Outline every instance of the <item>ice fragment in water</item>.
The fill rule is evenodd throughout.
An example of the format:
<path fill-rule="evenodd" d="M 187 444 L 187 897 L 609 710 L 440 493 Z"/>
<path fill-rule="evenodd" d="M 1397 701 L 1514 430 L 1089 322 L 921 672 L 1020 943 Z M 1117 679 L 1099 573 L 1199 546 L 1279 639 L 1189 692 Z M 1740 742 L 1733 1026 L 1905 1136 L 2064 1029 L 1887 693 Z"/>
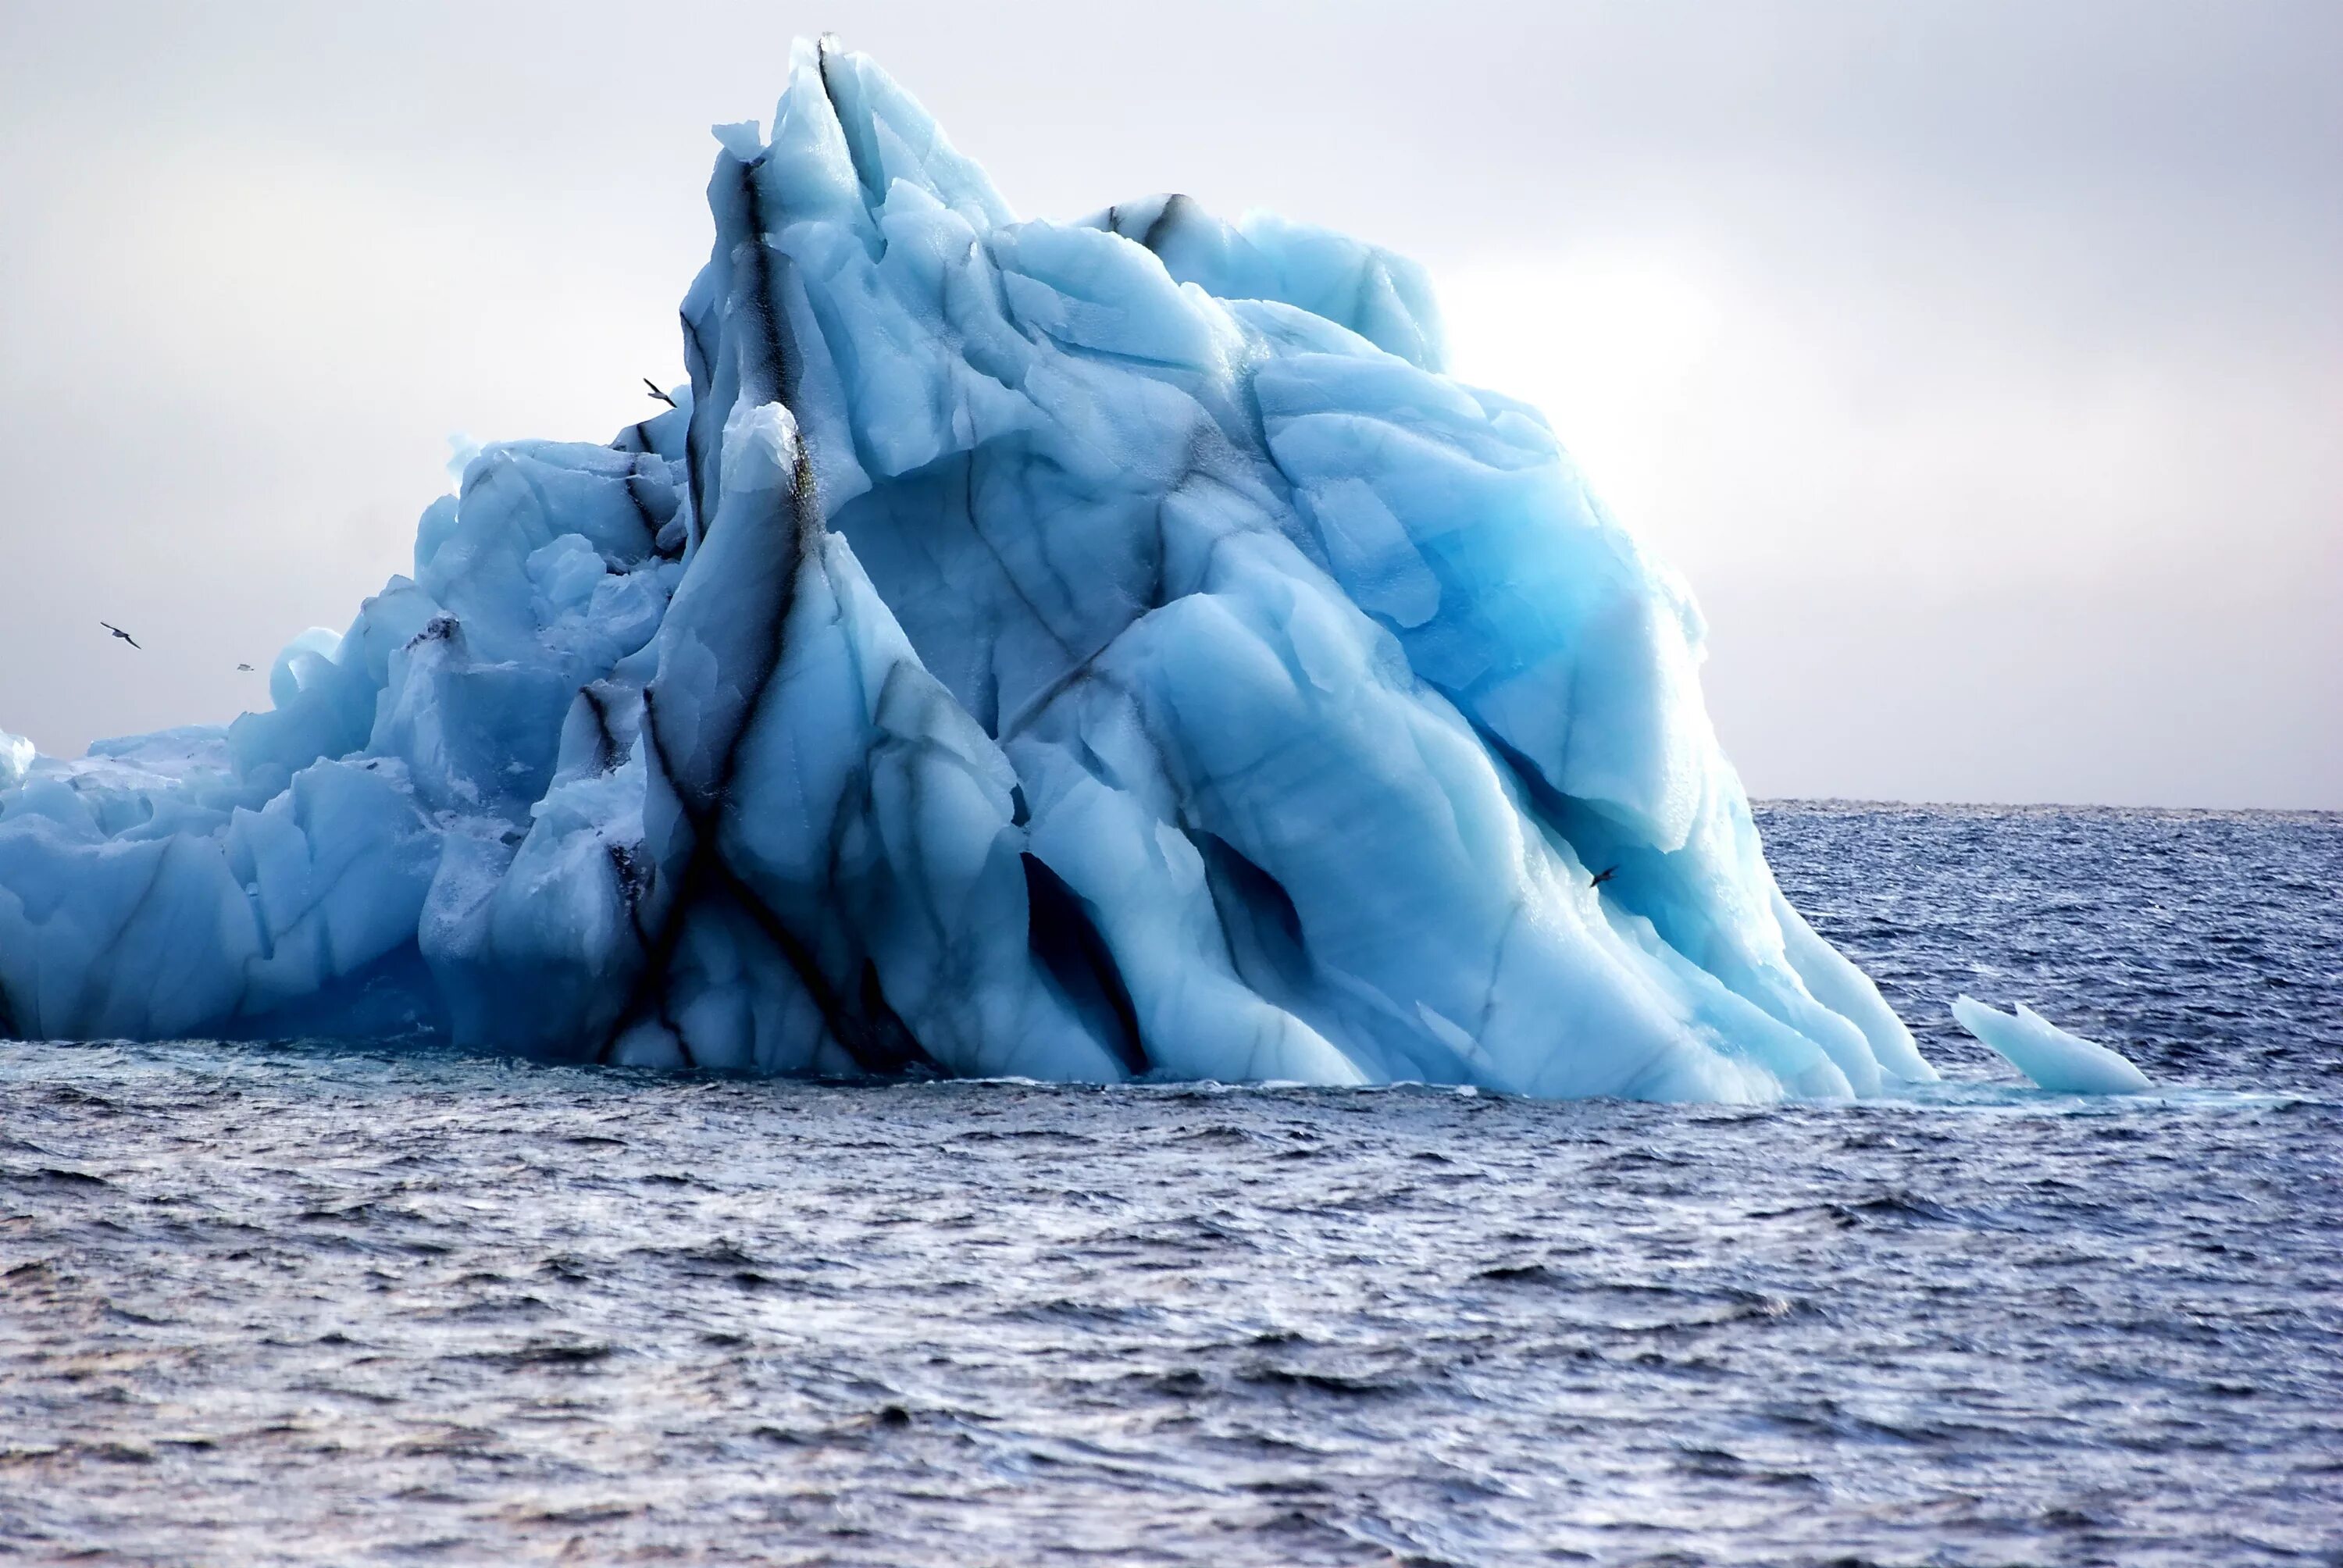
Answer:
<path fill-rule="evenodd" d="M 1963 994 L 1951 1006 L 1961 1026 L 2041 1088 L 2056 1092 L 2085 1094 L 2115 1094 L 2142 1091 L 2154 1087 L 2143 1072 L 2117 1051 L 2057 1028 L 2020 1002 L 2013 1014 L 2002 1012 Z"/>

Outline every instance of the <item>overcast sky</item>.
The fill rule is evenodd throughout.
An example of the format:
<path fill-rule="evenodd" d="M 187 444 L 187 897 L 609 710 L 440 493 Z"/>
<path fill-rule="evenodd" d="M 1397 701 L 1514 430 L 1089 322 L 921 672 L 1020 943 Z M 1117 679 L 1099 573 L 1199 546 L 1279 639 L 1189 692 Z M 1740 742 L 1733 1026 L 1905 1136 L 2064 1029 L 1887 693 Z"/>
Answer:
<path fill-rule="evenodd" d="M 1166 188 L 1232 215 L 1257 206 L 1354 232 L 1419 256 L 1439 280 L 1460 374 L 1539 403 L 1615 508 L 1684 570 L 1710 617 L 1709 705 L 1755 794 L 2343 809 L 2343 5 L 2220 3 L 1416 5 L 1007 4 L 128 4 L 0 0 L 0 423 L 10 435 L 0 506 L 0 723 L 51 749 L 261 704 L 275 648 L 309 624 L 346 627 L 361 598 L 408 566 L 414 517 L 445 486 L 449 437 L 604 438 L 647 410 L 638 377 L 682 378 L 673 307 L 706 253 L 709 123 L 770 116 L 792 34 L 835 29 L 920 95 L 1023 216 L 1067 217 Z M 101 616 L 140 635 L 144 656 L 106 640 Z"/>

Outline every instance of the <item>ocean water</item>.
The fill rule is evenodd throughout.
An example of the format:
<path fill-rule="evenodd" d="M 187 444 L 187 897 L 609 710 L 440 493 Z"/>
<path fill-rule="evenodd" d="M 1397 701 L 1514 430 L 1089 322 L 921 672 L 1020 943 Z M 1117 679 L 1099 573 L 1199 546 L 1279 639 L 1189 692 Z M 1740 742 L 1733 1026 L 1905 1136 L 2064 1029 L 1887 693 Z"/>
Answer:
<path fill-rule="evenodd" d="M 1791 895 L 1876 976 L 1956 1083 L 1904 1103 L 1745 1109 L 1539 1102 L 1439 1091 L 772 1083 L 307 1047 L 0 1045 L 0 1560 L 174 1564 L 579 1563 L 976 1564 L 2343 1563 L 2343 817 L 1777 805 L 1760 816 Z M 2098 1102 L 2019 1090 L 1948 1024 L 1956 990 L 2035 1006 L 2133 1055 L 2168 1091 Z"/>

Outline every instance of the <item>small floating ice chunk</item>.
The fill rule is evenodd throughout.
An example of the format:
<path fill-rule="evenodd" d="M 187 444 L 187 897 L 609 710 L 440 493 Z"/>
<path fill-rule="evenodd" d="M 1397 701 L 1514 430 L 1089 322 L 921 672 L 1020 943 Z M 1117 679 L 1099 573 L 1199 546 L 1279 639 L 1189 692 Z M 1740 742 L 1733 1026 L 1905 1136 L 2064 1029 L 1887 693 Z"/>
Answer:
<path fill-rule="evenodd" d="M 2138 1068 L 2115 1050 L 2061 1030 L 2020 1002 L 2014 1015 L 1999 1011 L 1964 994 L 1951 1004 L 1956 1018 L 1968 1032 L 2004 1058 L 2041 1088 L 2056 1092 L 2088 1094 L 2130 1093 L 2149 1090 L 2153 1084 Z"/>

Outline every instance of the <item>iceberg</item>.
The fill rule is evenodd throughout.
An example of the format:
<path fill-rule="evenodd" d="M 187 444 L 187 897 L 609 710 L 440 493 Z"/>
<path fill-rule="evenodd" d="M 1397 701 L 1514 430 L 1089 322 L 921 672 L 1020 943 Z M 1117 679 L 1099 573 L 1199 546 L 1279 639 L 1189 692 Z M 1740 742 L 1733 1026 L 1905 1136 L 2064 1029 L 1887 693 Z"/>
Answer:
<path fill-rule="evenodd" d="M 1965 1030 L 2045 1091 L 2062 1093 L 2100 1095 L 2142 1092 L 2153 1088 L 2152 1082 L 2137 1066 L 2116 1050 L 2058 1028 L 2021 1002 L 2013 1013 L 2004 1013 L 1965 994 L 1956 998 L 1951 1010 Z"/>
<path fill-rule="evenodd" d="M 1473 1085 L 1524 1094 L 1735 1101 L 1866 1095 L 1936 1076 L 1872 984 L 1783 899 L 1699 695 L 1704 626 L 1686 588 L 1601 507 L 1534 409 L 1451 378 L 1425 274 L 1377 246 L 1268 216 L 1225 223 L 1182 196 L 1147 197 L 1071 223 L 1022 222 L 913 100 L 865 56 L 799 43 L 773 125 L 719 127 L 712 254 L 680 309 L 688 387 L 606 445 L 524 441 L 481 447 L 418 524 L 412 568 L 365 603 L 346 633 L 307 632 L 275 660 L 267 712 L 96 746 L 76 761 L 0 747 L 0 1031 L 26 1036 L 417 1039 L 562 1059 L 759 1071 Z"/>

